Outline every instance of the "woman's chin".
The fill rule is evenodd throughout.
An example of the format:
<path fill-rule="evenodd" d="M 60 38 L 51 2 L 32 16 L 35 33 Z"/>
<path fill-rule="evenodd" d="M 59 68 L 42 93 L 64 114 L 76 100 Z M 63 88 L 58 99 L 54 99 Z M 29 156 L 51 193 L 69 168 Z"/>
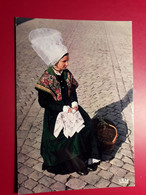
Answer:
<path fill-rule="evenodd" d="M 64 68 L 61 69 L 64 70 L 68 67 L 64 67 Z"/>

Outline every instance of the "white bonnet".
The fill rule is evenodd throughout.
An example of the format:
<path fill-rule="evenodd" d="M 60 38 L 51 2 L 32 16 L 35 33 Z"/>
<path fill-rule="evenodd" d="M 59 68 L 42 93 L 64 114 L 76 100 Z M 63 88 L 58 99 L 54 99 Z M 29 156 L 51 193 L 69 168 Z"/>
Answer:
<path fill-rule="evenodd" d="M 60 32 L 54 29 L 48 28 L 37 28 L 39 29 L 32 30 L 29 34 L 29 41 L 31 42 L 32 46 L 32 47 L 45 63 L 49 66 L 55 65 L 66 53 L 68 53 L 67 47 L 63 45 L 63 40 Z"/>

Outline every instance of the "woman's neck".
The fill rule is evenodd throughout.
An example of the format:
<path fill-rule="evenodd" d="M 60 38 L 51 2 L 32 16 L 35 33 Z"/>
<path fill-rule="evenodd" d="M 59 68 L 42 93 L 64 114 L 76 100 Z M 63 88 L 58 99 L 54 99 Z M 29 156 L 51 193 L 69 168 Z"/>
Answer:
<path fill-rule="evenodd" d="M 64 70 L 59 70 L 55 67 L 53 65 L 53 69 L 54 71 L 57 75 L 61 75 L 63 71 Z"/>

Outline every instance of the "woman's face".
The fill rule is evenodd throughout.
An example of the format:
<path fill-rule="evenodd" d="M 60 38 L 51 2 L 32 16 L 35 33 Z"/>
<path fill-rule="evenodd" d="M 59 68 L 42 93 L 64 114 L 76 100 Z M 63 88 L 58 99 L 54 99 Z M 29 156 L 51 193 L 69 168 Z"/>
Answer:
<path fill-rule="evenodd" d="M 69 64 L 68 65 L 69 59 L 69 55 L 67 55 L 62 58 L 60 60 L 56 65 L 57 70 L 62 71 L 60 70 L 65 70 Z"/>

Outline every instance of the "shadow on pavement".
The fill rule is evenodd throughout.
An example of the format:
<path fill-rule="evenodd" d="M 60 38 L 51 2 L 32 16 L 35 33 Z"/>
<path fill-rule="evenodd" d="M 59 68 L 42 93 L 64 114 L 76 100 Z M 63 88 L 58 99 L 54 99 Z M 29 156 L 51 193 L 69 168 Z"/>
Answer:
<path fill-rule="evenodd" d="M 133 101 L 133 89 L 130 89 L 128 92 L 121 100 L 108 105 L 100 109 L 95 112 L 95 115 L 93 119 L 96 118 L 101 117 L 106 120 L 112 121 L 112 122 L 115 126 L 117 129 L 118 133 L 118 137 L 113 150 L 104 152 L 103 150 L 102 154 L 102 160 L 104 161 L 113 159 L 118 150 L 125 141 L 127 137 L 131 134 L 131 130 L 129 129 L 128 128 L 127 124 L 123 119 L 122 112 L 128 105 L 129 104 Z M 132 113 L 129 113 L 129 115 L 132 115 Z"/>

